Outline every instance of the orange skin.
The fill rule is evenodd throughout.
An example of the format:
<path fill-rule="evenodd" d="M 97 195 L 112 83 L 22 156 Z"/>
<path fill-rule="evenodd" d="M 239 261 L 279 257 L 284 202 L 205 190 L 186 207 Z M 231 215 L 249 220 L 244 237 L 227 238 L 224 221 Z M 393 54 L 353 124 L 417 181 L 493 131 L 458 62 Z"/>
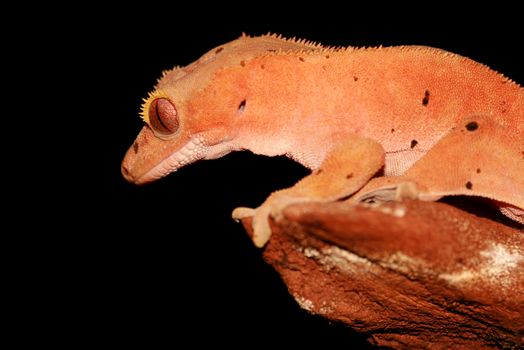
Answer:
<path fill-rule="evenodd" d="M 274 192 L 258 209 L 237 208 L 232 215 L 238 219 L 253 215 L 254 243 L 261 248 L 271 236 L 267 216 L 277 216 L 289 203 L 309 201 L 330 201 L 353 195 L 350 199 L 355 202 L 397 200 L 407 197 L 432 200 L 449 195 L 473 195 L 492 199 L 505 215 L 524 224 L 524 89 L 489 68 L 464 57 L 433 48 L 414 46 L 360 49 L 332 49 L 303 41 L 287 40 L 273 35 L 252 38 L 245 36 L 210 51 L 193 64 L 165 73 L 143 107 L 143 117 L 146 123 L 122 163 L 122 172 L 127 180 L 139 184 L 153 181 L 197 160 L 217 158 L 232 151 L 247 150 L 268 156 L 286 155 L 314 171 L 290 189 Z M 385 176 L 375 176 L 383 168 Z"/>

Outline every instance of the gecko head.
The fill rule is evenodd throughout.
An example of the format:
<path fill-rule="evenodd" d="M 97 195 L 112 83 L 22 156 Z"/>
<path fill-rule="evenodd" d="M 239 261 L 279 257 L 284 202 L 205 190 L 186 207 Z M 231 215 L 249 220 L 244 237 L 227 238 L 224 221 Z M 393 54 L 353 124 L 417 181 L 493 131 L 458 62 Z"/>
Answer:
<path fill-rule="evenodd" d="M 195 62 L 186 67 L 180 68 L 165 72 L 155 88 L 144 101 L 141 114 L 145 124 L 135 141 L 127 152 L 121 167 L 123 176 L 131 183 L 142 184 L 154 181 L 200 159 L 212 159 L 220 157 L 232 151 L 235 147 L 235 137 L 237 133 L 235 120 L 244 109 L 246 103 L 242 96 L 244 92 L 236 85 L 238 81 L 223 78 L 225 74 L 217 74 L 230 66 L 231 57 L 238 58 L 238 54 L 221 55 L 228 52 L 237 52 L 239 45 L 238 40 L 210 51 Z"/>
<path fill-rule="evenodd" d="M 232 135 L 225 122 L 227 118 L 221 117 L 218 113 L 218 119 L 202 116 L 203 111 L 192 108 L 193 103 L 177 102 L 177 97 L 158 89 L 144 103 L 142 115 L 146 124 L 142 129 L 134 142 L 127 152 L 122 163 L 122 175 L 130 182 L 137 184 L 143 184 L 157 180 L 185 166 L 201 159 L 212 159 L 220 157 L 232 151 Z"/>
<path fill-rule="evenodd" d="M 271 128 L 263 117 L 272 113 L 256 107 L 265 96 L 250 90 L 253 68 L 249 63 L 253 59 L 282 49 L 313 49 L 316 45 L 300 41 L 286 40 L 274 35 L 253 38 L 245 36 L 209 51 L 196 61 L 185 67 L 165 72 L 152 93 L 144 101 L 142 108 L 142 117 L 146 124 L 127 153 L 122 164 L 122 173 L 128 181 L 138 184 L 151 182 L 200 159 L 212 159 L 220 157 L 233 150 L 244 149 L 267 155 L 282 154 L 277 152 L 274 142 L 267 142 L 266 134 L 271 134 Z M 258 64 L 256 69 L 263 70 L 263 65 Z M 259 146 L 256 150 L 251 146 L 255 143 Z M 255 136 L 259 138 L 259 143 L 254 142 Z"/>

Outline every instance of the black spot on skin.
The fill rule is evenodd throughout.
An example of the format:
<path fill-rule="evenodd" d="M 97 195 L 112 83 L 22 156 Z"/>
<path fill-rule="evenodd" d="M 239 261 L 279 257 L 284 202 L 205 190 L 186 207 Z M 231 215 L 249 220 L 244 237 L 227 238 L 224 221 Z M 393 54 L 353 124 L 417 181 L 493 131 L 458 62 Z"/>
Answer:
<path fill-rule="evenodd" d="M 133 150 L 135 154 L 137 154 L 139 149 L 139 147 L 138 143 L 134 142 L 133 145 Z"/>
<path fill-rule="evenodd" d="M 395 132 L 395 129 L 393 127 L 391 130 L 391 133 Z"/>
<path fill-rule="evenodd" d="M 506 101 L 502 101 L 501 104 L 502 110 L 501 108 L 501 113 L 506 113 L 507 111 L 506 105 Z"/>
<path fill-rule="evenodd" d="M 266 51 L 271 52 L 276 52 L 276 50 L 274 49 L 269 49 Z"/>
<path fill-rule="evenodd" d="M 331 57 L 328 55 L 326 55 L 325 58 L 328 59 Z"/>
<path fill-rule="evenodd" d="M 305 61 L 303 57 L 299 57 L 299 60 L 303 62 Z"/>
<path fill-rule="evenodd" d="M 322 173 L 324 171 L 321 169 L 316 169 L 318 170 L 314 171 L 314 175 L 318 175 Z"/>
<path fill-rule="evenodd" d="M 355 174 L 351 173 L 347 175 L 346 174 L 346 179 L 351 179 L 354 175 Z"/>
<path fill-rule="evenodd" d="M 238 107 L 238 111 L 241 112 L 243 112 L 245 109 L 246 104 L 246 100 L 245 99 L 241 101 Z"/>
<path fill-rule="evenodd" d="M 477 174 L 481 173 L 481 169 L 479 168 L 477 168 L 476 171 Z"/>
<path fill-rule="evenodd" d="M 243 59 L 241 62 L 240 60 L 240 64 L 243 68 L 245 66 L 245 62 Z"/>
<path fill-rule="evenodd" d="M 265 65 L 263 63 L 260 67 L 261 69 L 265 69 Z"/>
<path fill-rule="evenodd" d="M 429 102 L 430 93 L 429 90 L 426 90 L 424 94 L 424 99 L 423 97 L 422 104 L 423 106 L 427 106 Z"/>
<path fill-rule="evenodd" d="M 466 123 L 466 128 L 467 130 L 472 132 L 473 131 L 477 130 L 479 126 L 477 122 L 473 121 L 471 122 L 467 124 Z"/>
<path fill-rule="evenodd" d="M 469 181 L 468 181 L 465 186 L 468 190 L 472 190 L 473 184 Z"/>
<path fill-rule="evenodd" d="M 356 76 L 353 77 L 353 78 L 355 82 L 358 81 L 358 77 Z"/>
<path fill-rule="evenodd" d="M 412 140 L 410 146 L 412 150 L 418 143 L 418 141 L 416 140 Z"/>
<path fill-rule="evenodd" d="M 217 54 L 221 52 L 222 50 L 223 52 L 223 49 L 225 48 L 222 47 L 218 48 L 215 52 L 215 54 Z"/>

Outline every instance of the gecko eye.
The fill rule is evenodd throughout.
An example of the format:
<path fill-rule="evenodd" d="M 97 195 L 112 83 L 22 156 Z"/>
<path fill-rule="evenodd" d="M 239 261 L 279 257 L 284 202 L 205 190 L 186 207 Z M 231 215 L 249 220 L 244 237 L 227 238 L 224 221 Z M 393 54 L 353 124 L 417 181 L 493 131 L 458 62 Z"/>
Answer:
<path fill-rule="evenodd" d="M 161 134 L 170 134 L 174 133 L 178 130 L 179 124 L 177 113 L 175 106 L 167 99 L 163 98 L 160 98 L 153 101 L 150 105 L 148 113 L 149 117 L 150 125 L 155 131 Z"/>

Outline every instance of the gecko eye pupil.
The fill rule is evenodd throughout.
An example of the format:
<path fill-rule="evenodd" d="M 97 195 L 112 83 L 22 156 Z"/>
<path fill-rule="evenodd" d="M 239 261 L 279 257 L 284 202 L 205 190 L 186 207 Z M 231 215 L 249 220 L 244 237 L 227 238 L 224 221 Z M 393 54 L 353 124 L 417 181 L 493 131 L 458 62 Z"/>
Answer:
<path fill-rule="evenodd" d="M 160 98 L 153 101 L 150 105 L 148 113 L 149 117 L 150 125 L 154 131 L 164 135 L 169 134 L 175 133 L 179 127 L 179 123 L 176 109 L 173 103 L 167 99 L 163 98 Z"/>

